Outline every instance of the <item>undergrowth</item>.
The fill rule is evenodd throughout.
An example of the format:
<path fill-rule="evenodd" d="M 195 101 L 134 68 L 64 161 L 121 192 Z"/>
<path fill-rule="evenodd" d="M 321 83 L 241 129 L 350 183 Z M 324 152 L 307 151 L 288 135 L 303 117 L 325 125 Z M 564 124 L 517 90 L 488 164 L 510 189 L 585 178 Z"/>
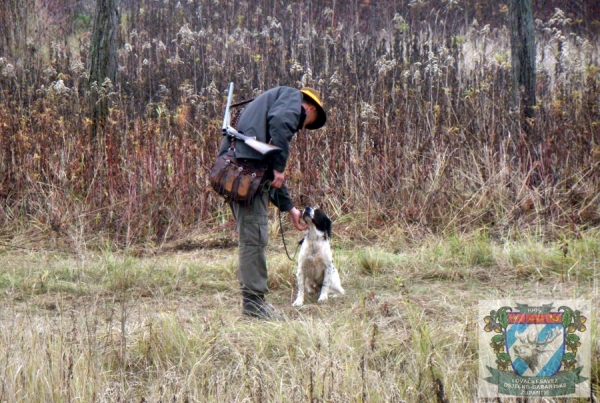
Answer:
<path fill-rule="evenodd" d="M 536 231 L 549 238 L 572 237 L 600 223 L 598 188 L 600 159 L 599 50 L 594 31 L 577 29 L 581 21 L 560 10 L 540 10 L 536 26 L 537 56 L 537 100 L 534 130 L 530 137 L 512 129 L 509 33 L 503 4 L 486 5 L 494 19 L 486 22 L 480 5 L 463 9 L 453 2 L 390 2 L 338 4 L 324 1 L 293 3 L 281 8 L 273 1 L 214 2 L 210 1 L 167 3 L 146 0 L 122 3 L 118 38 L 119 68 L 117 82 L 90 83 L 86 69 L 90 26 L 84 23 L 92 10 L 83 2 L 63 17 L 77 20 L 66 38 L 47 28 L 42 17 L 55 18 L 45 2 L 17 2 L 11 12 L 25 12 L 37 6 L 38 14 L 21 19 L 39 36 L 39 43 L 5 48 L 0 60 L 0 235 L 6 244 L 15 236 L 31 245 L 50 239 L 64 249 L 102 248 L 108 243 L 119 248 L 162 246 L 195 231 L 204 234 L 226 223 L 229 210 L 208 187 L 207 172 L 215 159 L 228 82 L 235 82 L 235 102 L 250 98 L 275 85 L 310 86 L 321 91 L 329 118 L 325 129 L 297 134 L 285 175 L 297 206 L 320 205 L 339 221 L 347 217 L 354 222 L 357 242 L 368 240 L 363 233 L 383 227 L 410 228 L 415 238 L 433 233 L 487 229 L 491 236 L 505 238 Z M 88 100 L 91 84 L 112 104 L 100 137 L 92 139 Z"/>

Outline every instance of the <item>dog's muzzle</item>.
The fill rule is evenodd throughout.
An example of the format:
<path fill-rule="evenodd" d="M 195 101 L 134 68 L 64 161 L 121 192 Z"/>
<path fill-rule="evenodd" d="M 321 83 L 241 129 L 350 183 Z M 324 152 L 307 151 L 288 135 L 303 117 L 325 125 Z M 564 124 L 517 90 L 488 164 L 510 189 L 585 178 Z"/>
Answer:
<path fill-rule="evenodd" d="M 306 206 L 302 211 L 302 218 L 306 221 L 307 218 L 309 218 L 312 220 L 314 216 L 314 210 L 310 207 Z"/>

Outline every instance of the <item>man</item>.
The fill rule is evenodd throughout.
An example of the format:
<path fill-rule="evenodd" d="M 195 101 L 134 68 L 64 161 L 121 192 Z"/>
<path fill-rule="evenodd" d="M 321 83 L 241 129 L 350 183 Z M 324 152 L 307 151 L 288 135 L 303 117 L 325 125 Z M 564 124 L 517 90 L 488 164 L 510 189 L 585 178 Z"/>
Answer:
<path fill-rule="evenodd" d="M 297 230 L 304 231 L 307 227 L 301 223 L 301 213 L 294 205 L 285 185 L 285 169 L 289 154 L 290 143 L 295 134 L 301 129 L 316 130 L 327 122 L 318 91 L 311 88 L 296 89 L 291 87 L 279 86 L 264 92 L 245 107 L 240 116 L 237 126 L 237 130 L 260 141 L 279 147 L 283 151 L 264 161 L 264 156 L 241 141 L 235 141 L 236 158 L 250 164 L 267 164 L 269 168 L 265 176 L 270 182 L 271 192 L 259 191 L 248 205 L 241 205 L 234 202 L 231 207 L 235 216 L 239 240 L 238 278 L 242 287 L 243 315 L 264 319 L 272 319 L 277 316 L 272 307 L 265 300 L 265 296 L 268 292 L 267 281 L 268 277 L 265 251 L 268 241 L 268 206 L 269 200 L 277 206 L 280 211 L 288 212 L 291 222 Z M 230 138 L 225 137 L 220 147 L 219 155 L 226 153 L 232 144 Z"/>

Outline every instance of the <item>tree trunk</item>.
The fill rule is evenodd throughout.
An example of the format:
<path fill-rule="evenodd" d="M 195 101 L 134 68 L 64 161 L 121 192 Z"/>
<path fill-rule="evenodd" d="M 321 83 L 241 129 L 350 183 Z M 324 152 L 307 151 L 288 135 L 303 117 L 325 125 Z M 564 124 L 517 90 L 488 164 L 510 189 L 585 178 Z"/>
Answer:
<path fill-rule="evenodd" d="M 28 24 L 30 17 L 30 11 L 34 9 L 33 1 L 29 0 L 5 0 L 0 7 L 0 55 L 7 55 L 15 59 L 23 58 L 27 42 Z"/>
<path fill-rule="evenodd" d="M 97 137 L 102 131 L 109 107 L 109 96 L 116 78 L 118 60 L 116 38 L 118 23 L 118 0 L 96 0 L 96 13 L 91 41 L 89 78 L 90 88 L 90 111 L 92 123 L 92 140 L 95 144 Z"/>
<path fill-rule="evenodd" d="M 529 148 L 535 150 L 539 144 L 539 140 L 534 133 L 534 114 L 536 101 L 535 84 L 536 80 L 535 73 L 535 36 L 532 6 L 532 0 L 509 0 L 509 21 L 511 36 L 512 75 L 513 81 L 512 99 L 514 116 L 514 134 L 519 135 L 522 129 L 527 136 Z"/>

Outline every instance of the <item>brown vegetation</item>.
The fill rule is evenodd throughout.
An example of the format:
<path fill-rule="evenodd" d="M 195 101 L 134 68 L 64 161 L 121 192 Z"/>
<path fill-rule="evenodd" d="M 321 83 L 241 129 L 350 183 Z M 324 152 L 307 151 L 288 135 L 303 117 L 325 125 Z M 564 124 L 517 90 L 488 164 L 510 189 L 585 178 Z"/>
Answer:
<path fill-rule="evenodd" d="M 330 116 L 326 129 L 297 136 L 286 176 L 296 202 L 326 205 L 339 218 L 347 215 L 361 220 L 363 229 L 392 224 L 425 232 L 487 228 L 497 236 L 508 237 L 515 228 L 571 237 L 586 227 L 599 225 L 600 149 L 600 50 L 594 38 L 597 21 L 586 20 L 574 2 L 572 14 L 537 9 L 538 72 L 535 132 L 541 143 L 534 144 L 522 134 L 510 132 L 510 52 L 504 5 L 486 1 L 487 13 L 455 2 L 401 1 L 342 2 L 318 1 L 284 4 L 275 1 L 195 2 L 132 1 L 121 4 L 119 35 L 119 70 L 116 82 L 95 83 L 92 89 L 113 102 L 100 142 L 90 142 L 88 59 L 91 11 L 84 3 L 29 1 L 21 3 L 38 12 L 26 14 L 28 29 L 14 30 L 19 40 L 1 37 L 0 76 L 0 226 L 3 236 L 18 233 L 50 233 L 66 240 L 121 245 L 162 243 L 189 229 L 213 229 L 229 212 L 207 185 L 206 174 L 215 157 L 227 86 L 233 80 L 238 102 L 275 85 L 308 85 L 321 91 Z M 2 13 L 2 19 L 12 21 L 12 9 Z M 485 16 L 494 16 L 487 26 Z"/>

